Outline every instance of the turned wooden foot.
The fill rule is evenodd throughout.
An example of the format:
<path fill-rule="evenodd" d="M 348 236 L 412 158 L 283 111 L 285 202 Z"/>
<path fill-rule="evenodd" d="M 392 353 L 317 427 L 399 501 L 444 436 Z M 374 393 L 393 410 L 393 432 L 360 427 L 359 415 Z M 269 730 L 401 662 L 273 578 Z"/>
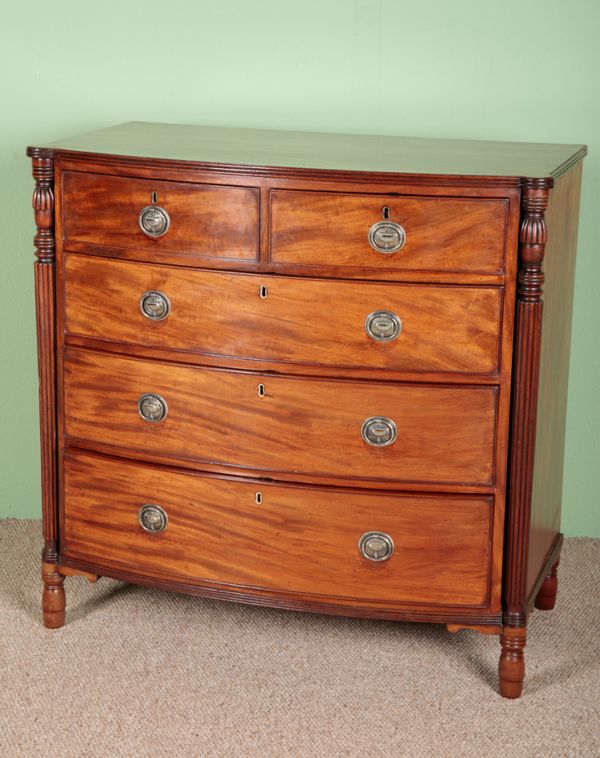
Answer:
<path fill-rule="evenodd" d="M 524 648 L 525 648 L 527 631 L 526 627 L 510 627 L 504 626 L 500 638 L 501 648 L 502 648 L 499 665 L 499 687 L 500 693 L 503 697 L 513 699 L 521 696 L 525 671 Z"/>
<path fill-rule="evenodd" d="M 535 599 L 535 608 L 542 610 L 551 610 L 555 607 L 558 584 L 557 572 L 558 564 L 558 560 L 551 568 L 550 572 L 545 579 Z"/>
<path fill-rule="evenodd" d="M 57 564 L 42 563 L 42 577 L 44 585 L 42 599 L 43 620 L 45 628 L 55 629 L 63 626 L 65 619 L 65 609 L 66 605 L 64 587 L 64 576 L 59 573 Z"/>

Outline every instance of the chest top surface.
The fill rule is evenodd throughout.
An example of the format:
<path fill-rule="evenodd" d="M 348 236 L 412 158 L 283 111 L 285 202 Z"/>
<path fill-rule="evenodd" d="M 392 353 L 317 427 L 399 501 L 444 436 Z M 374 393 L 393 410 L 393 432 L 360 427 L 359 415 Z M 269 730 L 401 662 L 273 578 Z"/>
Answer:
<path fill-rule="evenodd" d="M 503 184 L 520 184 L 523 179 L 546 179 L 548 185 L 585 156 L 587 149 L 581 145 L 454 140 L 385 136 L 286 131 L 131 122 L 87 133 L 29 149 L 29 155 L 42 154 L 64 156 L 80 155 L 193 163 L 207 166 L 235 168 L 242 171 L 254 168 L 354 172 L 427 176 L 464 176 L 502 179 Z"/>

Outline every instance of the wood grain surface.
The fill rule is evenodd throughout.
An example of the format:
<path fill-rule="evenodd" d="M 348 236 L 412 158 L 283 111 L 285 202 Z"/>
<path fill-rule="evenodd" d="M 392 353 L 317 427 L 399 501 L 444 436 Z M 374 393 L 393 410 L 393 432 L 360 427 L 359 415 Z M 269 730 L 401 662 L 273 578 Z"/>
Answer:
<path fill-rule="evenodd" d="M 295 169 L 313 175 L 319 171 L 338 172 L 354 172 L 362 178 L 378 173 L 396 173 L 403 176 L 419 175 L 419 180 L 443 184 L 445 175 L 452 175 L 455 181 L 472 182 L 474 177 L 483 177 L 482 183 L 492 184 L 492 177 L 515 178 L 517 185 L 521 177 L 557 177 L 586 155 L 586 146 L 576 145 L 436 139 L 387 135 L 365 135 L 234 128 L 211 126 L 129 122 L 61 140 L 42 148 L 50 154 L 82 156 L 86 154 L 121 161 L 133 160 L 150 165 L 155 158 L 162 162 L 200 163 L 214 167 L 232 166 L 237 171 L 245 167 L 255 175 L 265 168 L 281 167 L 286 175 L 292 175 Z"/>
<path fill-rule="evenodd" d="M 527 590 L 529 596 L 544 567 L 545 560 L 560 530 L 561 508 L 562 504 L 568 381 L 578 222 L 582 167 L 578 166 L 558 181 L 550 196 L 546 219 L 548 235 L 544 265 L 545 274 L 543 323 L 540 356 L 540 370 L 535 459 L 533 474 L 530 534 L 529 542 Z"/>
<path fill-rule="evenodd" d="M 71 440 L 112 445 L 124 452 L 163 453 L 180 459 L 219 463 L 273 472 L 284 471 L 356 478 L 378 478 L 394 481 L 493 485 L 497 389 L 493 387 L 456 387 L 310 379 L 199 368 L 69 349 L 65 362 L 64 411 L 66 436 Z M 387 447 L 373 447 L 362 440 L 360 428 L 366 419 L 381 416 L 390 418 L 397 426 L 397 440 Z M 145 421 L 138 412 L 137 401 L 145 392 L 161 395 L 169 409 L 164 421 Z M 259 384 L 264 388 L 264 397 L 259 397 Z"/>
<path fill-rule="evenodd" d="M 190 266 L 205 258 L 254 260 L 258 258 L 258 241 L 259 193 L 257 189 L 205 184 L 180 183 L 156 180 L 128 178 L 81 172 L 64 172 L 62 179 L 63 207 L 63 236 L 67 240 L 156 251 L 187 253 Z M 166 210 L 170 218 L 170 226 L 164 237 L 150 238 L 140 228 L 138 219 L 141 209 L 151 205 L 157 205 Z"/>
<path fill-rule="evenodd" d="M 180 577 L 201 582 L 229 583 L 240 588 L 256 587 L 321 596 L 326 595 L 398 603 L 435 603 L 465 605 L 485 605 L 488 599 L 490 498 L 373 494 L 235 481 L 173 472 L 76 453 L 65 460 L 65 539 L 63 547 L 66 556 L 99 559 L 134 570 L 147 576 Z M 378 563 L 362 558 L 357 545 L 362 534 L 373 529 L 390 534 L 396 547 L 390 560 Z M 147 503 L 160 505 L 169 517 L 165 532 L 149 534 L 138 525 L 138 509 Z M 256 504 L 256 492 L 261 491 L 262 503 Z"/>
<path fill-rule="evenodd" d="M 428 286 L 322 280 L 203 271 L 104 259 L 72 254 L 65 257 L 67 334 L 147 346 L 154 346 L 208 354 L 309 365 L 491 374 L 498 372 L 502 289 L 493 287 Z M 365 331 L 365 319 L 376 310 L 392 310 L 402 321 L 402 333 L 390 343 L 376 343 Z M 149 290 L 160 290 L 171 300 L 172 312 L 164 321 L 151 321 L 140 312 L 140 295 Z M 261 298 L 261 287 L 266 287 L 266 298 Z"/>
<path fill-rule="evenodd" d="M 424 197 L 401 197 L 392 195 L 327 193 L 302 191 L 298 192 L 271 190 L 270 197 L 271 258 L 275 262 L 313 266 L 370 267 L 382 269 L 395 268 L 408 270 L 501 273 L 504 269 L 504 249 L 508 202 L 504 199 Z M 384 219 L 384 209 L 389 220 L 402 226 L 406 234 L 406 243 L 397 253 L 383 254 L 374 250 L 368 242 L 368 232 L 372 225 Z"/>

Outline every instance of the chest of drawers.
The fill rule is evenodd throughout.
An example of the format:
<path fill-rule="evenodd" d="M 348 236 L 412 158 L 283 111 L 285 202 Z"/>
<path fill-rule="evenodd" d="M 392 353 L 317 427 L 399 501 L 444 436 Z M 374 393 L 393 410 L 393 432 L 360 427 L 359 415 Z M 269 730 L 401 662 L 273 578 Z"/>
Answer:
<path fill-rule="evenodd" d="M 572 296 L 583 147 L 578 146 L 455 142 L 130 123 L 27 151 L 33 163 L 43 493 L 43 616 L 50 629 L 65 623 L 64 576 L 109 577 L 184 592 L 277 607 L 374 618 L 442 623 L 452 632 L 468 628 L 501 636 L 500 693 L 509 698 L 522 693 L 527 618 L 531 608 L 553 608 L 560 546 L 560 506 Z"/>

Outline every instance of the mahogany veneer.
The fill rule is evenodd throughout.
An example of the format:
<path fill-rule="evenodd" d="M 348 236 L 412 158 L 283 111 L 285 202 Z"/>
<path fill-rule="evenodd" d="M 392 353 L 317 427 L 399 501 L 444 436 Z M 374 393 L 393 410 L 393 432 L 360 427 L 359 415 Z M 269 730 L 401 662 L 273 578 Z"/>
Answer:
<path fill-rule="evenodd" d="M 132 123 L 27 151 L 33 160 L 42 465 L 44 624 L 55 629 L 65 622 L 64 576 L 108 577 L 200 595 L 324 613 L 444 623 L 452 633 L 464 627 L 501 636 L 500 693 L 518 698 L 523 686 L 527 616 L 533 606 L 550 610 L 556 599 L 567 376 L 582 146 L 476 143 L 170 126 Z M 547 258 L 547 312 L 542 320 L 543 256 Z"/>
<path fill-rule="evenodd" d="M 218 356 L 244 359 L 248 365 L 262 360 L 290 364 L 427 372 L 453 372 L 497 375 L 500 359 L 500 326 L 502 315 L 502 291 L 501 287 L 430 285 L 426 286 L 304 278 L 192 270 L 66 254 L 64 259 L 66 329 L 70 335 Z M 364 321 L 374 310 L 390 310 L 402 317 L 402 338 L 388 343 L 376 343 L 365 334 Z M 171 314 L 164 321 L 149 323 L 139 309 L 139 294 L 158 289 L 174 300 Z M 110 309 L 98 295 L 98 287 L 110 289 L 113 301 Z M 266 297 L 259 297 L 264 286 Z"/>
<path fill-rule="evenodd" d="M 366 263 L 376 269 L 408 269 L 426 271 L 464 271 L 502 273 L 504 269 L 505 231 L 509 207 L 506 198 L 416 197 L 372 194 L 275 191 L 270 192 L 271 239 L 270 260 L 282 263 L 293 263 L 305 266 L 317 266 L 324 270 L 329 266 L 352 267 L 365 267 Z M 408 235 L 401 257 L 370 256 L 365 231 L 381 213 L 382 208 L 388 208 L 386 215 L 393 221 L 399 220 Z"/>
<path fill-rule="evenodd" d="M 408 602 L 420 605 L 485 606 L 490 604 L 489 570 L 492 499 L 481 496 L 454 496 L 450 499 L 431 495 L 343 491 L 338 488 L 285 486 L 267 482 L 242 481 L 178 472 L 103 459 L 78 453 L 65 460 L 65 510 L 63 556 L 101 564 L 107 560 L 144 575 L 227 585 L 232 592 L 255 587 L 271 592 L 281 590 L 317 602 L 361 601 L 368 606 Z M 375 522 L 382 529 L 394 534 L 397 559 L 378 563 L 356 559 L 357 533 L 368 531 Z M 131 527 L 140 504 L 156 500 L 165 505 L 169 518 L 168 529 L 155 535 L 151 550 L 144 531 Z"/>
<path fill-rule="evenodd" d="M 205 467 L 213 462 L 232 467 L 254 468 L 262 476 L 300 473 L 354 479 L 374 478 L 395 483 L 428 482 L 448 484 L 494 485 L 495 466 L 494 449 L 498 388 L 307 378 L 202 368 L 67 349 L 64 355 L 64 433 L 72 445 L 106 444 L 136 457 L 164 454 L 179 461 L 197 461 Z M 360 433 L 363 420 L 374 415 L 374 411 L 396 422 L 397 441 L 381 450 L 365 444 Z M 137 400 L 148 391 L 159 394 L 168 405 L 167 417 L 161 423 L 148 423 L 137 412 Z"/>
<path fill-rule="evenodd" d="M 259 190 L 251 188 L 239 188 L 216 185 L 181 183 L 116 177 L 74 171 L 63 173 L 64 208 L 63 234 L 66 240 L 162 252 L 175 251 L 189 256 L 192 262 L 198 263 L 201 258 L 245 259 L 256 260 L 258 253 L 258 226 Z M 143 233 L 138 223 L 140 201 L 150 206 L 153 202 L 168 206 L 172 224 L 168 234 L 158 239 L 151 239 Z"/>

